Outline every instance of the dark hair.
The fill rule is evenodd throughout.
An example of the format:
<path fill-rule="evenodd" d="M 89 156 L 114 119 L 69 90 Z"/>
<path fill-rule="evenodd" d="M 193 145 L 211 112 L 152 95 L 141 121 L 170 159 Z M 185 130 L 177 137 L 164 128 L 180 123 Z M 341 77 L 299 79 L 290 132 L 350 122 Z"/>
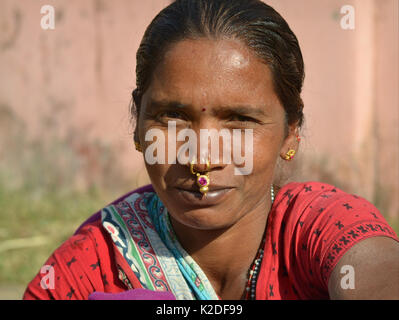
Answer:
<path fill-rule="evenodd" d="M 304 66 L 303 59 L 297 38 L 283 18 L 271 7 L 259 0 L 176 0 L 160 12 L 153 20 L 146 30 L 137 53 L 136 78 L 136 88 L 133 92 L 133 103 L 132 114 L 139 116 L 141 98 L 151 81 L 153 72 L 165 53 L 173 44 L 185 39 L 211 38 L 215 39 L 228 38 L 240 40 L 250 48 L 270 67 L 273 77 L 275 91 L 286 112 L 286 122 L 290 125 L 295 123 L 300 127 L 303 122 L 303 102 L 300 96 L 304 79 Z"/>

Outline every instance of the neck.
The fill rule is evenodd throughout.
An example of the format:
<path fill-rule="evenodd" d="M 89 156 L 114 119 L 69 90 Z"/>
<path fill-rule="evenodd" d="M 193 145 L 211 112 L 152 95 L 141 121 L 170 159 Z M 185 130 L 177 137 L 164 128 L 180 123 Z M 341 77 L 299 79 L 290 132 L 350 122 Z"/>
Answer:
<path fill-rule="evenodd" d="M 248 272 L 258 251 L 264 236 L 268 215 L 271 205 L 270 199 L 269 201 L 248 213 L 233 225 L 225 229 L 213 230 L 204 230 L 189 228 L 170 217 L 175 232 L 182 246 L 187 252 L 192 257 L 205 273 L 218 295 L 225 299 L 240 299 L 246 284 Z"/>

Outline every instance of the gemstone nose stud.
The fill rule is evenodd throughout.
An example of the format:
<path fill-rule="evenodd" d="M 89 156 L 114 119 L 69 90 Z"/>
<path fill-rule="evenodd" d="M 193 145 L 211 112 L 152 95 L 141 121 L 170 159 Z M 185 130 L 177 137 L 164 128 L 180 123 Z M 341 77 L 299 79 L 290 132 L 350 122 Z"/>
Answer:
<path fill-rule="evenodd" d="M 203 173 L 195 172 L 194 167 L 194 159 L 190 164 L 190 169 L 191 173 L 197 176 L 196 182 L 200 189 L 198 190 L 205 196 L 209 189 L 208 190 L 209 183 L 210 185 L 210 180 L 208 171 L 210 166 L 209 161 L 209 159 L 208 158 L 206 165 L 206 173 Z"/>

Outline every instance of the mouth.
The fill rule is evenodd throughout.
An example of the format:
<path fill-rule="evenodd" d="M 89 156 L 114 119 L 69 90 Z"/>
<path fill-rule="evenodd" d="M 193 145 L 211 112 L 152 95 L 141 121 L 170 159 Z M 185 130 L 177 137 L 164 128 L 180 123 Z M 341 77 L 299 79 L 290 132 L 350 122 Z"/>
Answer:
<path fill-rule="evenodd" d="M 220 186 L 210 185 L 207 193 L 203 194 L 200 192 L 198 187 L 175 187 L 180 198 L 184 202 L 192 206 L 208 206 L 215 205 L 223 201 L 235 188 L 228 186 Z"/>

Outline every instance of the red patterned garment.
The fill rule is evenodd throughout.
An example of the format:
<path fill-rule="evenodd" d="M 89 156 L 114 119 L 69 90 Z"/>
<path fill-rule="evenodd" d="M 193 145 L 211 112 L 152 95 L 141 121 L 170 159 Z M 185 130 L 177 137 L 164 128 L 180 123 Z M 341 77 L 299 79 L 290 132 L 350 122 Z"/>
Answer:
<path fill-rule="evenodd" d="M 358 242 L 370 237 L 383 236 L 399 241 L 397 236 L 378 210 L 371 203 L 360 197 L 346 193 L 339 189 L 327 184 L 316 182 L 288 183 L 277 194 L 268 219 L 265 237 L 264 253 L 256 289 L 256 300 L 273 299 L 328 299 L 328 280 L 334 267 L 345 252 Z M 42 269 L 29 284 L 24 295 L 24 299 L 87 299 L 92 292 L 118 293 L 131 289 L 144 287 L 116 246 L 110 235 L 101 222 L 101 215 L 99 211 L 79 228 L 76 233 L 58 248 L 50 257 L 44 265 L 52 267 L 54 278 L 52 287 L 48 282 L 48 267 Z M 129 193 L 113 202 L 116 206 L 133 193 L 154 192 L 151 185 Z"/>

